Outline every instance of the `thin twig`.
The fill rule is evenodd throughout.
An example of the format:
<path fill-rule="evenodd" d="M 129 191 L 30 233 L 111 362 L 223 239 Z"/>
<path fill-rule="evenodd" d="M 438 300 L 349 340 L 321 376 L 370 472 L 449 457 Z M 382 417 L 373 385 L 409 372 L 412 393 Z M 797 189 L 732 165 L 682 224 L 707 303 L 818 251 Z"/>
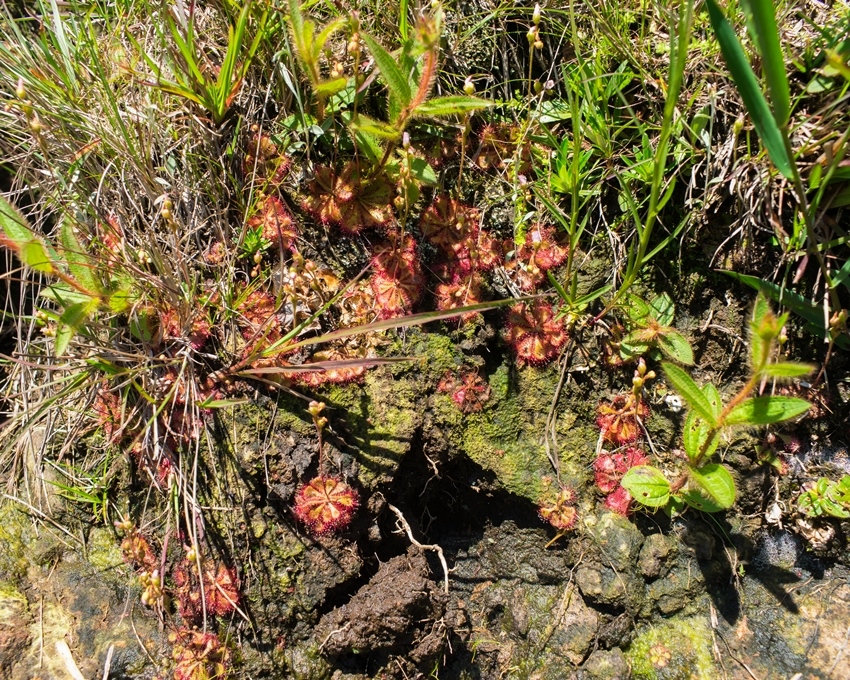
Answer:
<path fill-rule="evenodd" d="M 439 545 L 433 544 L 422 544 L 414 538 L 411 527 L 408 523 L 399 509 L 388 503 L 388 507 L 396 515 L 399 522 L 402 526 L 412 544 L 421 549 L 426 550 L 430 550 L 436 552 L 443 568 L 444 574 L 444 592 L 448 594 L 449 590 L 449 571 L 443 550 Z"/>

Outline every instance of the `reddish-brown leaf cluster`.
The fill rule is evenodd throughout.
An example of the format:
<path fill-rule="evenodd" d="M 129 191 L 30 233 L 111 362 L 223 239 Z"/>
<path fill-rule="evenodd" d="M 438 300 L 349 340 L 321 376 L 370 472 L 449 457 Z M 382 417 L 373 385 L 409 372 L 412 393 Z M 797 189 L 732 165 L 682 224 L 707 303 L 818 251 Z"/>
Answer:
<path fill-rule="evenodd" d="M 557 493 L 554 498 L 547 500 L 541 503 L 538 509 L 539 515 L 543 520 L 548 522 L 556 529 L 561 532 L 565 532 L 570 530 L 575 526 L 578 515 L 577 510 L 575 506 L 576 496 L 574 491 L 566 487 L 562 487 Z"/>
<path fill-rule="evenodd" d="M 136 530 L 133 530 L 123 539 L 121 545 L 122 555 L 125 561 L 136 569 L 151 571 L 159 567 L 159 561 L 152 548 L 147 538 Z"/>
<path fill-rule="evenodd" d="M 520 362 L 538 366 L 545 365 L 554 359 L 568 340 L 565 320 L 558 316 L 551 304 L 538 300 L 532 303 L 520 303 L 511 307 L 508 316 L 505 338 L 511 346 Z"/>
<path fill-rule="evenodd" d="M 410 312 L 413 306 L 419 299 L 424 283 L 415 240 L 408 234 L 401 237 L 395 236 L 387 243 L 377 249 L 372 260 L 373 273 L 369 281 L 374 297 L 376 310 L 380 318 L 385 319 L 397 317 Z"/>
<path fill-rule="evenodd" d="M 309 195 L 303 200 L 304 209 L 325 224 L 333 224 L 339 226 L 345 233 L 356 234 L 366 228 L 383 228 L 388 226 L 393 218 L 392 203 L 395 193 L 395 186 L 383 173 L 367 176 L 362 172 L 358 163 L 351 160 L 338 174 L 330 167 L 323 166 L 316 168 L 314 178 L 308 186 Z"/>
<path fill-rule="evenodd" d="M 490 386 L 478 373 L 475 368 L 462 368 L 457 372 L 447 371 L 438 385 L 438 391 L 449 394 L 454 402 L 463 413 L 480 412 L 490 397 Z"/>
<path fill-rule="evenodd" d="M 223 680 L 227 675 L 231 660 L 231 652 L 221 641 L 215 633 L 183 628 L 170 634 L 169 639 L 173 645 L 172 658 L 175 664 L 174 669 L 174 680 Z"/>
<path fill-rule="evenodd" d="M 649 408 L 643 400 L 638 400 L 630 394 L 615 396 L 611 403 L 602 402 L 598 405 L 596 422 L 601 431 L 604 440 L 617 446 L 627 445 L 637 440 L 641 434 L 640 421 L 649 415 Z"/>
<path fill-rule="evenodd" d="M 331 347 L 326 350 L 322 350 L 314 353 L 309 361 L 301 365 L 308 368 L 311 363 L 322 362 L 331 362 L 322 370 L 306 370 L 294 374 L 294 381 L 303 386 L 315 388 L 325 384 L 344 384 L 358 381 L 365 376 L 367 369 L 365 365 L 351 365 L 349 361 L 356 360 L 335 347 Z M 339 366 L 334 366 L 332 362 L 340 362 Z"/>
<path fill-rule="evenodd" d="M 206 315 L 206 310 L 202 308 L 195 308 L 182 312 L 171 306 L 166 306 L 159 314 L 159 329 L 154 344 L 158 345 L 165 341 L 178 341 L 182 340 L 188 343 L 193 350 L 198 351 L 204 347 L 211 335 L 211 327 Z"/>
<path fill-rule="evenodd" d="M 514 259 L 507 263 L 506 268 L 513 272 L 517 283 L 523 291 L 531 292 L 546 280 L 546 272 L 556 268 L 563 264 L 569 255 L 567 247 L 559 243 L 552 227 L 540 224 L 534 224 L 526 231 L 522 244 L 516 247 Z"/>
<path fill-rule="evenodd" d="M 340 530 L 349 524 L 359 504 L 359 496 L 351 486 L 335 477 L 320 475 L 300 487 L 296 494 L 294 502 L 294 511 L 297 518 L 301 521 L 315 534 L 320 535 Z"/>
<path fill-rule="evenodd" d="M 271 243 L 271 247 L 274 251 L 294 249 L 297 236 L 296 226 L 293 217 L 283 201 L 274 196 L 267 196 L 260 203 L 254 215 L 248 219 L 246 226 L 251 229 L 262 228 L 262 237 Z"/>
<path fill-rule="evenodd" d="M 598 456 L 594 463 L 595 483 L 602 493 L 606 494 L 605 504 L 610 510 L 626 516 L 629 512 L 632 499 L 620 482 L 628 470 L 635 466 L 649 464 L 649 459 L 644 451 L 636 447 L 628 447 L 622 451 L 614 453 L 604 452 Z"/>
<path fill-rule="evenodd" d="M 262 183 L 266 183 L 272 186 L 279 186 L 285 178 L 291 164 L 289 160 L 279 152 L 277 146 L 269 136 L 255 132 L 247 144 L 243 166 L 243 171 L 246 179 L 254 179 Z"/>

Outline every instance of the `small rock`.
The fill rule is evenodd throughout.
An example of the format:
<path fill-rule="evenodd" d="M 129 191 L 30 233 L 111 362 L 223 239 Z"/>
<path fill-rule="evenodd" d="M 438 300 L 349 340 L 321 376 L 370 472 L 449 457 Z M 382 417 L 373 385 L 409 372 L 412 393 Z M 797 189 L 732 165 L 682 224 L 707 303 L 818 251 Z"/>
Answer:
<path fill-rule="evenodd" d="M 623 653 L 619 648 L 609 650 L 598 650 L 593 652 L 581 668 L 584 672 L 583 677 L 589 680 L 627 680 L 630 676 L 629 665 Z"/>
<path fill-rule="evenodd" d="M 638 561 L 638 566 L 642 575 L 647 579 L 654 579 L 660 576 L 666 564 L 667 559 L 673 549 L 671 541 L 665 536 L 660 534 L 653 534 L 647 537 L 641 550 Z"/>

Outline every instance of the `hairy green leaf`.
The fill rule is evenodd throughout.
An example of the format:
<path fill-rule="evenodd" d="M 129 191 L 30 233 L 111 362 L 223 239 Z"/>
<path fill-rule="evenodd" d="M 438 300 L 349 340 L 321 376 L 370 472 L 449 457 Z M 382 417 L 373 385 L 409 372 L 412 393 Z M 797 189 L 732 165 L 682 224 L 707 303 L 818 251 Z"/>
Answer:
<path fill-rule="evenodd" d="M 723 423 L 728 426 L 741 425 L 765 425 L 780 422 L 794 418 L 806 412 L 812 405 L 807 401 L 798 397 L 776 396 L 765 396 L 746 399 L 732 409 Z"/>
<path fill-rule="evenodd" d="M 314 90 L 316 95 L 322 99 L 326 99 L 342 91 L 348 85 L 348 78 L 344 77 L 340 77 L 332 80 L 323 80 L 314 85 Z"/>
<path fill-rule="evenodd" d="M 814 365 L 809 364 L 786 362 L 777 362 L 779 363 L 769 364 L 762 369 L 762 373 L 771 377 L 786 378 L 800 377 L 811 374 L 815 369 Z"/>
<path fill-rule="evenodd" d="M 32 240 L 23 244 L 18 253 L 19 257 L 24 264 L 37 271 L 49 274 L 53 274 L 55 270 L 44 244 L 41 240 Z"/>
<path fill-rule="evenodd" d="M 409 106 L 412 96 L 408 81 L 396 61 L 375 38 L 367 33 L 361 33 L 362 37 L 374 59 L 375 63 L 392 95 L 397 98 L 403 108 Z"/>
<path fill-rule="evenodd" d="M 422 103 L 414 110 L 414 115 L 436 117 L 464 114 L 492 106 L 494 102 L 475 97 L 460 95 L 433 98 Z"/>
<path fill-rule="evenodd" d="M 9 202 L 0 195 L 0 226 L 14 248 L 19 250 L 26 242 L 36 239 L 35 235 L 28 226 L 26 218 Z"/>
<path fill-rule="evenodd" d="M 419 183 L 434 187 L 438 182 L 437 176 L 433 168 L 425 159 L 419 158 L 412 158 L 410 164 L 410 170 L 411 174 Z"/>
<path fill-rule="evenodd" d="M 664 326 L 668 326 L 673 322 L 675 310 L 675 305 L 669 294 L 663 293 L 652 300 L 649 304 L 659 325 Z"/>
<path fill-rule="evenodd" d="M 699 511 L 712 513 L 721 511 L 725 509 L 714 500 L 710 498 L 700 490 L 696 489 L 687 489 L 680 493 L 683 501 L 689 506 L 694 508 Z"/>
<path fill-rule="evenodd" d="M 717 424 L 713 408 L 706 397 L 687 372 L 674 364 L 665 361 L 662 365 L 665 375 L 672 386 L 685 400 L 688 405 L 701 417 L 713 426 Z"/>
<path fill-rule="evenodd" d="M 752 120 L 755 128 L 770 158 L 781 174 L 788 179 L 794 179 L 793 162 L 788 153 L 783 134 L 774 117 L 762 92 L 757 79 L 745 55 L 742 47 L 732 27 L 722 11 L 714 0 L 706 0 L 710 20 L 720 45 L 722 54 Z"/>
<path fill-rule="evenodd" d="M 710 458 L 716 450 L 719 442 L 719 435 L 716 430 L 711 437 L 711 441 L 707 442 L 712 431 L 712 427 L 703 419 L 698 416 L 695 411 L 691 411 L 686 418 L 683 428 L 683 446 L 690 462 L 694 462 L 702 455 L 703 460 Z"/>
<path fill-rule="evenodd" d="M 692 349 L 687 339 L 679 332 L 671 328 L 666 328 L 657 335 L 657 342 L 660 349 L 670 358 L 683 364 L 690 365 L 694 364 L 694 357 Z"/>
<path fill-rule="evenodd" d="M 350 125 L 353 130 L 360 131 L 380 138 L 389 139 L 395 139 L 399 137 L 401 133 L 398 129 L 391 124 L 376 120 L 362 114 L 358 113 L 357 116 L 351 119 Z"/>
<path fill-rule="evenodd" d="M 87 256 L 75 232 L 70 219 L 65 218 L 62 222 L 60 230 L 60 240 L 62 247 L 62 257 L 67 265 L 70 273 L 85 289 L 94 293 L 101 293 L 101 285 L 95 273 L 94 265 Z"/>
<path fill-rule="evenodd" d="M 689 467 L 689 474 L 690 478 L 706 496 L 716 503 L 720 509 L 729 508 L 734 503 L 736 492 L 733 478 L 726 468 L 720 464 L 713 463 L 697 468 Z"/>
<path fill-rule="evenodd" d="M 65 309 L 60 317 L 56 332 L 55 341 L 55 353 L 58 357 L 64 354 L 71 340 L 88 318 L 97 308 L 99 303 L 97 299 L 93 298 L 84 302 L 76 303 Z"/>
<path fill-rule="evenodd" d="M 721 397 L 716 387 L 711 383 L 707 383 L 703 386 L 702 391 L 712 408 L 715 418 L 719 417 L 723 408 Z"/>
<path fill-rule="evenodd" d="M 624 476 L 621 481 L 622 485 L 636 501 L 649 507 L 661 507 L 667 504 L 670 497 L 670 485 L 668 481 L 660 471 L 652 466 L 640 465 L 631 468 Z"/>

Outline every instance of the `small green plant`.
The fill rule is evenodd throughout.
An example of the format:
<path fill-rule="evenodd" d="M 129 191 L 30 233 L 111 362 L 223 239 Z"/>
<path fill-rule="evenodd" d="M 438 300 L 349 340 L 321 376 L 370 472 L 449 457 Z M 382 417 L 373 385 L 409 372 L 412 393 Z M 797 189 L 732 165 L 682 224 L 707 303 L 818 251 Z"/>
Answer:
<path fill-rule="evenodd" d="M 316 100 L 316 119 L 323 121 L 331 103 L 359 149 L 382 169 L 390 159 L 406 128 L 414 118 L 464 115 L 491 106 L 492 102 L 468 95 L 431 96 L 437 73 L 444 14 L 439 2 L 431 12 L 420 14 L 413 31 L 402 36 L 403 44 L 395 57 L 374 36 L 362 31 L 356 13 L 347 19 L 337 18 L 331 21 L 317 35 L 315 23 L 304 16 L 298 0 L 289 0 L 289 20 L 295 53 L 308 79 Z M 350 66 L 340 61 L 334 65 L 328 78 L 322 77 L 321 64 L 324 47 L 333 34 L 344 27 L 350 29 L 346 52 L 352 62 Z M 366 91 L 378 74 L 387 88 L 385 121 L 364 114 Z M 371 55 L 375 70 L 370 74 L 360 73 L 361 55 L 365 45 Z M 344 75 L 348 69 L 353 73 L 349 76 Z"/>
<path fill-rule="evenodd" d="M 812 517 L 827 516 L 838 518 L 850 518 L 850 475 L 844 475 L 841 479 L 834 481 L 824 478 L 819 479 L 808 489 L 801 494 L 798 500 L 798 509 L 801 513 Z"/>
<path fill-rule="evenodd" d="M 169 62 L 171 75 L 143 48 L 130 36 L 155 78 L 150 84 L 164 91 L 181 97 L 196 104 L 211 114 L 213 123 L 218 126 L 226 117 L 260 45 L 267 21 L 268 11 L 262 12 L 257 22 L 253 39 L 248 43 L 248 26 L 255 4 L 250 0 L 243 5 L 235 25 L 228 27 L 227 48 L 220 65 L 213 64 L 200 45 L 196 32 L 194 4 L 187 15 L 176 8 L 164 11 L 160 15 L 171 40 L 165 35 L 160 35 L 162 43 L 168 45 L 166 56 Z"/>
<path fill-rule="evenodd" d="M 686 338 L 671 326 L 675 311 L 675 306 L 669 295 L 665 293 L 654 298 L 648 303 L 633 295 L 629 296 L 623 308 L 625 312 L 627 332 L 620 342 L 620 353 L 623 359 L 631 359 L 645 354 L 652 349 L 659 349 L 668 359 L 691 366 L 694 362 L 693 352 Z"/>
<path fill-rule="evenodd" d="M 736 496 L 734 480 L 726 466 L 712 461 L 723 433 L 736 428 L 765 426 L 795 418 L 809 409 L 811 403 L 801 398 L 785 396 L 750 396 L 766 380 L 798 377 L 808 374 L 814 368 L 810 365 L 774 360 L 775 346 L 781 338 L 787 315 L 775 316 L 764 296 L 759 295 L 756 300 L 750 326 L 750 377 L 742 388 L 730 399 L 724 403 L 717 388 L 710 382 L 700 388 L 685 370 L 676 364 L 666 362 L 662 364 L 667 381 L 682 397 L 690 409 L 683 426 L 682 445 L 686 459 L 676 479 L 671 483 L 661 470 L 651 465 L 642 465 L 631 468 L 623 478 L 621 484 L 638 503 L 651 508 L 664 508 L 669 512 L 678 512 L 688 506 L 707 512 L 715 512 L 732 507 Z"/>
<path fill-rule="evenodd" d="M 54 350 L 57 356 L 64 354 L 72 338 L 99 309 L 119 314 L 129 311 L 137 296 L 135 283 L 129 275 L 108 267 L 96 267 L 81 245 L 70 219 L 63 219 L 60 228 L 61 247 L 55 246 L 33 232 L 20 212 L 0 196 L 0 228 L 5 236 L 2 244 L 14 252 L 24 264 L 33 270 L 58 280 L 40 292 L 41 296 L 56 303 L 60 309 L 59 313 L 41 310 L 42 320 L 56 322 L 50 334 L 55 334 Z"/>
<path fill-rule="evenodd" d="M 765 84 L 763 89 L 726 14 L 714 0 L 706 0 L 709 17 L 731 76 L 752 119 L 755 130 L 775 168 L 791 184 L 796 202 L 792 233 L 785 236 L 784 249 L 790 254 L 805 250 L 804 266 L 810 259 L 817 262 L 826 289 L 823 298 L 828 300 L 833 316 L 841 313 L 842 309 L 836 286 L 847 283 L 850 267 L 846 266 L 835 272 L 828 265 L 824 252 L 827 248 L 816 231 L 821 205 L 835 201 L 836 196 L 828 196 L 826 191 L 832 180 L 840 180 L 850 130 L 846 130 L 827 155 L 825 170 L 818 165 L 806 188 L 800 164 L 796 161 L 791 136 L 791 121 L 792 103 L 788 78 L 773 3 L 768 0 L 747 0 L 741 4 L 747 17 L 747 31 L 760 57 Z M 739 280 L 765 292 L 810 320 L 807 312 L 816 319 L 813 324 L 831 344 L 836 341 L 834 335 L 818 317 L 823 306 L 820 300 L 809 301 L 796 294 L 779 290 L 778 294 L 772 291 L 777 285 L 751 277 L 742 278 L 738 275 Z"/>

